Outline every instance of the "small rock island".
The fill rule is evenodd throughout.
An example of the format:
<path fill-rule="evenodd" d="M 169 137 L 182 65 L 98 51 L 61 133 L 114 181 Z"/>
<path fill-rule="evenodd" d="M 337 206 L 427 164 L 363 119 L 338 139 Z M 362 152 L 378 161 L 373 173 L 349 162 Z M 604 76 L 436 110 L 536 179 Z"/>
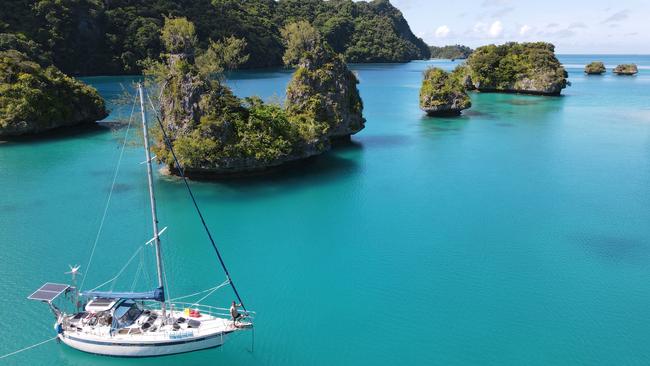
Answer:
<path fill-rule="evenodd" d="M 606 68 L 603 62 L 598 61 L 594 61 L 585 66 L 584 72 L 588 75 L 600 75 L 606 72 Z"/>
<path fill-rule="evenodd" d="M 160 103 L 162 122 L 185 173 L 191 177 L 211 179 L 255 173 L 320 154 L 330 148 L 330 138 L 348 135 L 360 131 L 365 121 L 361 115 L 362 105 L 356 86 L 357 81 L 340 57 L 332 52 L 310 25 L 289 25 L 286 30 L 288 58 L 300 65 L 293 76 L 287 95 L 287 108 L 278 104 L 264 103 L 259 97 L 237 98 L 223 81 L 223 72 L 246 61 L 248 55 L 242 55 L 247 42 L 234 37 L 211 43 L 207 50 L 198 49 L 194 25 L 185 18 L 165 19 L 161 40 L 167 51 L 165 62 L 153 62 L 146 72 L 163 86 Z M 171 174 L 178 174 L 173 158 L 159 131 L 155 151 L 160 161 L 166 164 Z"/>
<path fill-rule="evenodd" d="M 471 54 L 466 62 L 466 79 L 470 87 L 483 92 L 499 92 L 557 96 L 569 84 L 566 79 L 568 75 L 555 55 L 553 44 L 544 42 L 522 43 L 510 42 L 502 45 L 490 45 L 479 47 Z"/>
<path fill-rule="evenodd" d="M 439 116 L 460 115 L 462 110 L 471 107 L 471 101 L 457 72 L 449 73 L 439 68 L 431 67 L 424 72 L 424 79 L 421 87 L 419 96 L 420 108 L 426 112 L 428 116 Z"/>
<path fill-rule="evenodd" d="M 633 75 L 638 73 L 638 68 L 636 64 L 623 64 L 616 66 L 616 67 L 613 71 L 615 74 L 620 75 Z"/>
<path fill-rule="evenodd" d="M 0 51 L 0 137 L 5 137 L 40 133 L 60 127 L 77 125 L 84 123 L 93 123 L 108 116 L 104 102 L 95 89 L 66 75 L 54 66 L 43 67 L 23 53 L 16 50 Z"/>
<path fill-rule="evenodd" d="M 289 114 L 303 119 L 312 120 L 327 127 L 326 136 L 333 140 L 346 139 L 364 128 L 365 120 L 362 115 L 363 104 L 357 88 L 358 81 L 354 73 L 349 70 L 342 56 L 336 53 L 325 43 L 320 38 L 318 31 L 305 21 L 301 21 L 289 25 L 283 29 L 283 36 L 288 44 L 287 50 L 298 49 L 300 54 L 292 55 L 285 55 L 285 63 L 290 66 L 298 65 L 287 88 L 286 107 Z M 303 50 L 299 44 L 307 45 Z"/>

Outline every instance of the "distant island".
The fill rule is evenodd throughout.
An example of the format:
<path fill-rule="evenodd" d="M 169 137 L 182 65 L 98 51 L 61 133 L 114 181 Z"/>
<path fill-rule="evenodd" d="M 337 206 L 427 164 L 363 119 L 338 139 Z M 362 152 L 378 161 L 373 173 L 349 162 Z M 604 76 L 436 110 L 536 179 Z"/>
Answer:
<path fill-rule="evenodd" d="M 616 68 L 612 71 L 616 74 L 619 75 L 633 75 L 637 73 L 638 73 L 638 68 L 636 64 L 623 64 L 616 66 Z"/>
<path fill-rule="evenodd" d="M 160 105 L 162 124 L 169 137 L 169 141 L 164 140 L 160 129 L 154 134 L 158 137 L 155 150 L 159 160 L 168 166 L 169 172 L 178 174 L 168 143 L 172 145 L 186 174 L 191 177 L 214 178 L 257 172 L 319 154 L 329 149 L 331 139 L 345 137 L 362 130 L 365 121 L 362 116 L 362 104 L 356 85 L 358 81 L 343 61 L 322 38 L 319 32 L 306 21 L 287 24 L 282 30 L 286 52 L 283 58 L 286 63 L 297 67 L 289 84 L 285 106 L 265 103 L 258 97 L 239 99 L 218 75 L 247 61 L 245 40 L 232 37 L 211 44 L 207 50 L 198 48 L 194 24 L 184 18 L 170 18 L 165 20 L 161 40 L 167 53 L 163 61 L 151 61 L 145 73 L 154 79 L 154 85 L 162 85 Z"/>
<path fill-rule="evenodd" d="M 595 61 L 594 61 L 585 66 L 585 68 L 584 72 L 589 75 L 598 75 L 602 74 L 606 72 L 606 70 L 605 66 L 603 62 Z"/>
<path fill-rule="evenodd" d="M 456 71 L 449 73 L 439 68 L 432 67 L 427 69 L 424 73 L 424 79 L 419 94 L 420 104 L 420 108 L 425 111 L 428 115 L 434 116 L 459 115 L 463 109 L 471 108 L 471 101 L 461 80 L 462 76 Z"/>
<path fill-rule="evenodd" d="M 477 48 L 467 60 L 464 66 L 464 84 L 470 89 L 486 92 L 502 92 L 547 95 L 560 95 L 562 89 L 569 85 L 567 80 L 568 74 L 554 54 L 554 45 L 544 42 L 522 43 L 510 42 L 502 45 L 488 45 Z"/>
<path fill-rule="evenodd" d="M 298 21 L 306 21 L 316 27 L 335 52 L 343 55 L 347 62 L 405 62 L 416 59 L 429 59 L 430 50 L 423 40 L 415 36 L 400 11 L 387 0 L 360 1 L 344 0 L 269 0 L 247 1 L 221 0 L 199 0 L 179 3 L 173 0 L 92 1 L 88 0 L 70 1 L 42 0 L 38 1 L 4 0 L 0 14 L 0 50 L 15 49 L 28 55 L 43 66 L 54 65 L 67 75 L 99 75 L 140 74 L 145 59 L 158 59 L 164 47 L 159 38 L 165 16 L 185 17 L 195 24 L 198 46 L 205 50 L 211 41 L 233 36 L 246 41 L 245 53 L 251 56 L 240 67 L 247 68 L 283 66 L 282 57 L 285 51 L 280 31 L 287 24 Z"/>
<path fill-rule="evenodd" d="M 473 50 L 469 47 L 461 45 L 449 45 L 440 47 L 436 46 L 431 46 L 429 47 L 432 59 L 453 59 L 451 60 L 460 59 L 466 59 L 472 54 Z"/>
<path fill-rule="evenodd" d="M 94 88 L 88 86 L 64 74 L 54 66 L 44 68 L 28 56 L 15 50 L 0 51 L 0 137 L 5 137 L 44 132 L 60 127 L 94 122 L 104 118 L 108 115 L 103 100 Z"/>

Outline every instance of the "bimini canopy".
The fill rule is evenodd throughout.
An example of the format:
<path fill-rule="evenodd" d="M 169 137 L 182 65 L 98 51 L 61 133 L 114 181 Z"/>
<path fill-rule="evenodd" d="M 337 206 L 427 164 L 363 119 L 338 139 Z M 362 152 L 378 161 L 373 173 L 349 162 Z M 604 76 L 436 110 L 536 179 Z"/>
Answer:
<path fill-rule="evenodd" d="M 83 296 L 91 298 L 121 299 L 146 300 L 164 301 L 164 291 L 162 286 L 151 291 L 145 292 L 124 292 L 102 291 L 86 291 L 79 293 Z"/>

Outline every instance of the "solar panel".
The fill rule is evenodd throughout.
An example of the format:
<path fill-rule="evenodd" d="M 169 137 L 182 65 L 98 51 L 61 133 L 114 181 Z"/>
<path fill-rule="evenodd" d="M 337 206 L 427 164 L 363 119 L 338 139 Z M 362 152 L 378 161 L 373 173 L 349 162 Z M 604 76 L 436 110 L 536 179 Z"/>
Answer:
<path fill-rule="evenodd" d="M 46 283 L 46 284 L 42 286 L 39 290 L 45 291 L 49 291 L 58 292 L 63 291 L 69 287 L 69 286 L 64 284 L 60 284 Z"/>
<path fill-rule="evenodd" d="M 69 285 L 61 284 L 50 283 L 46 283 L 28 297 L 28 299 L 34 300 L 51 302 L 53 300 L 70 287 Z"/>

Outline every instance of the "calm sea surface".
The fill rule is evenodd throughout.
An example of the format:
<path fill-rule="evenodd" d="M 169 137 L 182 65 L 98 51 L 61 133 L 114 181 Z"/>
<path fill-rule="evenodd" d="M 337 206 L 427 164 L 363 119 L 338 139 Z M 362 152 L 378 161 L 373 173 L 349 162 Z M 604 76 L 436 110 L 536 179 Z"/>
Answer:
<path fill-rule="evenodd" d="M 0 364 L 33 365 L 392 365 L 396 364 L 499 365 L 650 365 L 650 64 L 649 56 L 562 56 L 573 84 L 559 97 L 471 93 L 473 107 L 458 118 L 427 118 L 417 107 L 422 71 L 430 64 L 452 69 L 450 61 L 413 62 L 408 64 L 352 66 L 359 76 L 367 127 L 353 138 L 353 143 L 311 161 L 307 166 L 261 178 L 218 183 L 192 182 L 196 194 L 247 306 L 258 311 L 252 354 L 252 332 L 240 333 L 219 349 L 154 359 L 126 360 L 84 354 L 53 342 L 4 360 Z M 67 282 L 67 264 L 82 264 L 86 290 L 112 277 L 150 235 L 143 151 L 136 143 L 127 146 L 106 222 L 90 268 L 87 264 L 109 190 L 125 128 L 0 145 L 0 355 L 54 336 L 53 319 L 46 305 L 26 300 L 26 296 L 46 281 Z M 220 284 L 224 279 L 184 189 L 177 179 L 155 177 L 161 225 L 170 227 L 162 238 L 172 298 Z M 229 79 L 236 93 L 280 100 L 291 73 L 280 70 L 237 72 Z M 113 77 L 86 78 L 107 98 L 113 98 L 134 79 Z M 115 284 L 115 289 L 145 289 L 152 278 L 133 279 L 141 260 L 137 257 Z M 642 70 L 634 77 L 614 77 L 610 68 L 621 62 L 637 62 Z M 606 75 L 586 77 L 581 68 L 591 60 L 602 60 L 610 69 Z M 225 306 L 234 296 L 224 288 L 207 302 Z M 153 262 L 149 246 L 141 263 L 151 270 Z M 112 119 L 128 116 L 128 108 L 114 108 Z"/>

